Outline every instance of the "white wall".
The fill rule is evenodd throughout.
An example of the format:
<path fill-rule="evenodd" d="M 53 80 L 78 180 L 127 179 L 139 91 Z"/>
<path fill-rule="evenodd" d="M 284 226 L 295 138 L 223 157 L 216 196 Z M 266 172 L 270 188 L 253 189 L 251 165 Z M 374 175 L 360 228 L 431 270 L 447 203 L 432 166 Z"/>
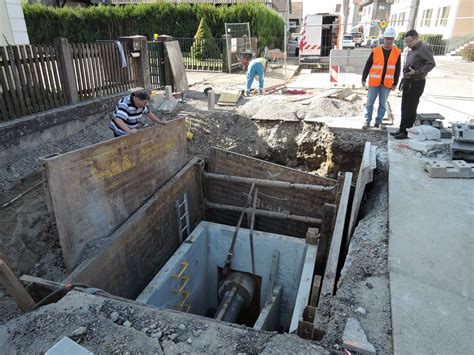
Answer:
<path fill-rule="evenodd" d="M 20 0 L 0 0 L 0 45 L 3 46 L 7 45 L 7 40 L 9 45 L 20 45 L 29 44 L 29 39 Z"/>
<path fill-rule="evenodd" d="M 455 21 L 457 10 L 458 0 L 420 0 L 415 29 L 422 34 L 442 34 L 444 39 L 450 39 L 452 31 Z M 438 20 L 438 10 L 439 10 L 446 6 L 450 6 L 449 14 L 447 20 L 446 26 L 441 25 Z M 423 20 L 423 12 L 428 9 L 432 9 L 432 14 L 430 24 L 427 26 Z"/>

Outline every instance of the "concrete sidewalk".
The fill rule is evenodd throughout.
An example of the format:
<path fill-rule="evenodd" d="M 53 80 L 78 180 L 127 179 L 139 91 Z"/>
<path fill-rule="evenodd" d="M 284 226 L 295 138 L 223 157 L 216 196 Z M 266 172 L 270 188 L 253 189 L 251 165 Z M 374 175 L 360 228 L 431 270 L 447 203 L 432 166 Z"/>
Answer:
<path fill-rule="evenodd" d="M 423 170 L 424 160 L 415 156 L 414 152 L 405 147 L 404 142 L 396 141 L 390 138 L 388 143 L 390 168 L 389 173 L 389 265 L 392 315 L 393 347 L 395 354 L 454 354 L 471 353 L 474 347 L 474 179 L 431 179 Z"/>

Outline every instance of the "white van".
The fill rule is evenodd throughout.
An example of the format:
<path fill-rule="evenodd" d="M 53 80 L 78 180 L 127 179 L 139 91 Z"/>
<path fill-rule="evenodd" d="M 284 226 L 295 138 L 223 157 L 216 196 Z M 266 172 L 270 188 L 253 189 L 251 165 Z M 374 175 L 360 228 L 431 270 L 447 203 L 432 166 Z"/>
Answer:
<path fill-rule="evenodd" d="M 319 14 L 307 15 L 304 20 L 302 30 L 300 41 L 299 52 L 300 63 L 316 63 L 320 57 L 328 57 L 332 48 L 338 48 L 339 37 L 340 33 L 340 19 L 337 14 L 320 13 Z"/>
<path fill-rule="evenodd" d="M 350 50 L 351 48 L 354 49 L 356 45 L 356 44 L 354 41 L 353 36 L 350 34 L 344 34 L 342 41 L 342 48 L 345 49 L 349 48 Z"/>

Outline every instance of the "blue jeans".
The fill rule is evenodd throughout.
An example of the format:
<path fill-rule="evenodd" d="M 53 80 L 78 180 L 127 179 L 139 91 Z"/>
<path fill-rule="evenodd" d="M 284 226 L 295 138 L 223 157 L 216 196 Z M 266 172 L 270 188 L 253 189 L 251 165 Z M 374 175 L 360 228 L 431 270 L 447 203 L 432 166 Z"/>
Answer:
<path fill-rule="evenodd" d="M 263 93 L 264 79 L 263 77 L 264 73 L 264 69 L 262 64 L 260 63 L 251 63 L 248 68 L 246 87 L 246 94 L 249 95 L 253 80 L 257 74 L 259 79 L 259 83 L 258 87 L 259 93 Z"/>
<path fill-rule="evenodd" d="M 387 88 L 383 85 L 378 86 L 380 87 L 368 87 L 368 94 L 366 108 L 366 113 L 365 117 L 368 124 L 371 122 L 372 118 L 373 109 L 375 101 L 378 95 L 379 98 L 379 104 L 376 118 L 375 123 L 380 124 L 382 123 L 386 110 L 386 102 L 389 95 L 391 89 Z"/>

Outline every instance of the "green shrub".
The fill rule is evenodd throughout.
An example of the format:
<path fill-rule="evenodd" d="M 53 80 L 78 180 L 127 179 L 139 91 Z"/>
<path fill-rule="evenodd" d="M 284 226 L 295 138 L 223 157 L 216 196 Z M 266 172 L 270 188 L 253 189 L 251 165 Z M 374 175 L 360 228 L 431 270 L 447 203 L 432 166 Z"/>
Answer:
<path fill-rule="evenodd" d="M 474 44 L 469 44 L 461 51 L 461 55 L 464 60 L 473 61 L 474 61 Z"/>
<path fill-rule="evenodd" d="M 200 22 L 198 29 L 194 37 L 194 41 L 191 49 L 191 53 L 192 57 L 200 60 L 205 59 L 212 58 L 216 58 L 216 53 L 220 52 L 213 37 L 212 33 L 209 27 L 206 22 L 205 17 L 203 17 Z"/>
<path fill-rule="evenodd" d="M 194 5 L 157 2 L 150 4 L 143 4 L 120 6 L 107 6 L 103 5 L 86 7 L 71 7 L 59 8 L 49 7 L 39 4 L 22 4 L 31 44 L 51 44 L 57 36 L 67 38 L 72 42 L 93 42 L 97 40 L 114 39 L 119 37 L 138 34 L 146 36 L 151 40 L 154 33 L 171 35 L 176 38 L 192 38 L 195 33 L 201 19 L 205 17 L 208 25 L 215 38 L 221 38 L 225 30 L 224 23 L 246 22 L 250 23 L 251 36 L 257 37 L 260 49 L 266 46 L 271 48 L 283 46 L 284 22 L 277 12 L 260 3 L 246 3 L 229 6 Z"/>

